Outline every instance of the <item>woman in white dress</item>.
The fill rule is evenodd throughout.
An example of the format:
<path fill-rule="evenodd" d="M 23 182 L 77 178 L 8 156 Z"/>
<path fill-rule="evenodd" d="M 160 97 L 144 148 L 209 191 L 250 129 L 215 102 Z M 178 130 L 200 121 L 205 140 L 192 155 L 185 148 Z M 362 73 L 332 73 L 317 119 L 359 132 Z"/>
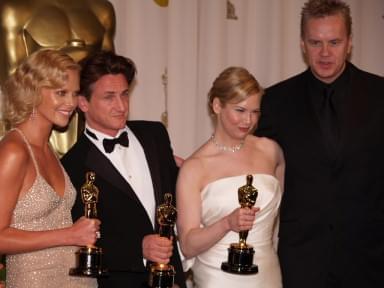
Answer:
<path fill-rule="evenodd" d="M 260 115 L 260 104 L 263 91 L 256 79 L 245 69 L 240 67 L 228 67 L 216 78 L 209 93 L 209 108 L 215 123 L 215 128 L 211 138 L 186 160 L 181 168 L 177 184 L 178 233 L 182 252 L 187 259 L 194 259 L 192 267 L 195 285 L 200 288 L 232 287 L 277 288 L 282 287 L 280 269 L 275 248 L 278 214 L 283 184 L 284 166 L 284 158 L 280 147 L 273 140 L 252 136 Z M 229 244 L 239 242 L 239 231 L 249 230 L 247 241 L 254 249 L 253 263 L 258 266 L 258 273 L 249 275 L 231 274 L 221 270 L 221 263 L 227 261 Z M 253 186 L 259 191 L 255 206 L 251 208 L 240 208 L 238 197 L 238 188 L 245 185 L 248 173 L 253 176 Z"/>

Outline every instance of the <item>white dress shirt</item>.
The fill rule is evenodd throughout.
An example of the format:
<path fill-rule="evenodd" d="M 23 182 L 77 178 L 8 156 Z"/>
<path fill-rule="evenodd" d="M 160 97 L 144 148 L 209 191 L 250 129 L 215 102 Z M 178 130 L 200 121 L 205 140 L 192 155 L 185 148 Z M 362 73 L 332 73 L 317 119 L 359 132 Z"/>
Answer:
<path fill-rule="evenodd" d="M 136 195 L 144 207 L 154 227 L 155 219 L 155 213 L 156 207 L 152 180 L 149 168 L 144 151 L 140 143 L 134 134 L 127 126 L 119 131 L 116 136 L 117 138 L 122 132 L 127 131 L 128 134 L 129 144 L 128 148 L 117 144 L 111 153 L 106 153 L 103 146 L 103 138 L 112 139 L 110 136 L 91 128 L 86 124 L 86 129 L 95 134 L 97 138 L 96 140 L 85 132 L 84 133 L 89 139 L 111 162 L 113 165 L 130 185 L 133 189 Z"/>

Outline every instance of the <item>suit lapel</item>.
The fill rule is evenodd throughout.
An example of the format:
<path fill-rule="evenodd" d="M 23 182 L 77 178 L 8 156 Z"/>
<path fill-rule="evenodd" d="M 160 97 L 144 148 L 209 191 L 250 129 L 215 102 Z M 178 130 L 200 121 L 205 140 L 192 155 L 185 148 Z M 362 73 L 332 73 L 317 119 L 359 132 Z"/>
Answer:
<path fill-rule="evenodd" d="M 337 106 L 340 107 L 339 132 L 339 140 L 337 154 L 337 159 L 342 160 L 343 156 L 347 150 L 346 144 L 356 140 L 356 136 L 359 131 L 364 131 L 366 127 L 362 127 L 361 125 L 366 122 L 366 115 L 370 114 L 369 110 L 370 108 L 367 99 L 361 98 L 361 95 L 366 95 L 365 91 L 366 91 L 365 83 L 360 78 L 358 69 L 350 63 L 348 63 L 349 75 L 349 80 L 345 93 Z"/>
<path fill-rule="evenodd" d="M 361 95 L 366 95 L 367 88 L 364 82 L 359 76 L 359 72 L 351 63 L 351 75 L 350 77 L 351 87 L 347 94 L 348 98 L 343 101 L 343 126 L 346 130 L 348 135 L 350 130 L 354 134 L 357 132 L 356 129 L 365 128 L 361 126 L 365 121 L 368 114 L 370 109 L 369 104 L 368 98 L 362 98 Z"/>

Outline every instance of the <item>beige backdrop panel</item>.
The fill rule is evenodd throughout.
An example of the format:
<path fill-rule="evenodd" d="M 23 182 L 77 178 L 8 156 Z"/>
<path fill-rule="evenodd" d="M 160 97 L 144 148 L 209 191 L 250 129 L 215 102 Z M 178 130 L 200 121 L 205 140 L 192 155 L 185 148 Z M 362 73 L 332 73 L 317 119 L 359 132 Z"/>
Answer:
<path fill-rule="evenodd" d="M 151 0 L 111 0 L 115 7 L 117 20 L 116 48 L 117 52 L 132 58 L 137 64 L 139 70 L 137 87 L 133 90 L 130 119 L 160 120 L 165 108 L 164 87 L 162 83 L 162 75 L 168 67 L 168 94 L 169 130 L 175 153 L 184 157 L 189 155 L 208 138 L 212 131 L 206 107 L 206 96 L 212 82 L 221 70 L 230 65 L 240 65 L 249 69 L 265 87 L 306 69 L 299 50 L 299 16 L 304 0 L 231 0 L 235 10 L 231 17 L 236 19 L 227 19 L 227 0 L 169 0 L 169 7 L 161 7 Z M 352 62 L 364 69 L 384 76 L 384 39 L 383 35 L 384 27 L 384 0 L 347 0 L 352 9 L 353 21 L 354 46 Z"/>

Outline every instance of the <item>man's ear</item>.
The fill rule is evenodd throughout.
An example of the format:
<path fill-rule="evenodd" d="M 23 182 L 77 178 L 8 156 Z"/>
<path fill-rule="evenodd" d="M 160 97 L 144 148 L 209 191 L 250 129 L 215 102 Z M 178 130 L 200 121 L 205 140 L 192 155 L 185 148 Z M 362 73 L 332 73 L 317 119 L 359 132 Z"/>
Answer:
<path fill-rule="evenodd" d="M 306 50 L 304 41 L 301 37 L 300 44 L 300 46 L 301 50 L 303 56 L 304 55 L 306 54 Z"/>
<path fill-rule="evenodd" d="M 88 107 L 89 103 L 85 96 L 79 95 L 78 98 L 78 108 L 84 113 L 88 111 Z"/>
<path fill-rule="evenodd" d="M 352 36 L 349 36 L 348 41 L 348 48 L 347 53 L 349 57 L 351 56 L 353 45 L 352 40 Z"/>

